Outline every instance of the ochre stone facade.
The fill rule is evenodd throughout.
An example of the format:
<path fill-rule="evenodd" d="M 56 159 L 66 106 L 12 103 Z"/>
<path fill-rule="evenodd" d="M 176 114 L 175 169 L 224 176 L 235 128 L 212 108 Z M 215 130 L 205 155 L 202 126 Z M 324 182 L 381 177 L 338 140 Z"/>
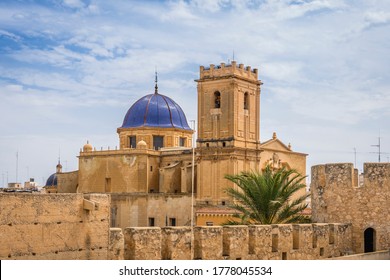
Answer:
<path fill-rule="evenodd" d="M 345 163 L 343 164 L 330 164 L 314 166 L 312 168 L 311 190 L 312 198 L 312 219 L 316 222 L 336 223 L 340 222 L 352 224 L 353 248 L 353 253 L 359 253 L 384 250 L 390 249 L 390 163 L 364 163 L 363 182 L 358 182 L 357 172 L 351 163 Z"/>
<path fill-rule="evenodd" d="M 268 164 L 275 168 L 283 168 L 294 169 L 303 175 L 306 173 L 306 154 L 293 152 L 290 145 L 286 146 L 277 137 L 275 132 L 271 140 L 260 142 L 260 95 L 262 82 L 258 78 L 258 70 L 232 61 L 229 65 L 222 63 L 218 66 L 212 65 L 207 68 L 200 66 L 200 77 L 197 81 L 198 101 L 198 134 L 196 154 L 197 172 L 196 204 L 197 212 L 201 212 L 200 219 L 196 225 L 219 225 L 226 221 L 226 216 L 217 214 L 231 202 L 231 198 L 226 194 L 226 188 L 234 187 L 233 183 L 225 179 L 226 174 L 237 174 L 244 171 L 262 171 Z M 294 198 L 306 194 L 303 188 Z M 210 213 L 205 213 L 207 208 Z"/>
<path fill-rule="evenodd" d="M 306 154 L 295 152 L 279 140 L 275 132 L 271 140 L 260 142 L 260 87 L 262 83 L 258 78 L 258 70 L 232 61 L 231 64 L 212 65 L 208 68 L 201 66 L 199 79 L 196 80 L 198 87 L 198 136 L 196 149 L 192 150 L 193 132 L 185 121 L 184 111 L 174 116 L 174 112 L 181 110 L 176 103 L 167 97 L 159 94 L 156 82 L 154 94 L 145 96 L 134 103 L 126 115 L 123 125 L 117 129 L 119 137 L 119 149 L 98 150 L 87 141 L 79 155 L 79 171 L 67 174 L 59 174 L 59 192 L 97 193 L 117 194 L 112 199 L 111 225 L 123 228 L 131 226 L 168 226 L 173 224 L 177 226 L 189 225 L 191 218 L 192 199 L 188 199 L 194 194 L 195 218 L 200 217 L 197 225 L 219 225 L 229 219 L 229 215 L 217 215 L 221 210 L 227 212 L 232 201 L 225 191 L 227 187 L 234 187 L 233 183 L 224 178 L 228 174 L 237 174 L 244 171 L 261 171 L 268 165 L 277 168 L 295 169 L 304 176 L 306 169 Z M 168 198 L 177 206 L 172 207 L 166 202 Z M 153 213 L 154 209 L 159 209 L 160 213 Z M 306 192 L 302 189 L 299 196 Z"/>

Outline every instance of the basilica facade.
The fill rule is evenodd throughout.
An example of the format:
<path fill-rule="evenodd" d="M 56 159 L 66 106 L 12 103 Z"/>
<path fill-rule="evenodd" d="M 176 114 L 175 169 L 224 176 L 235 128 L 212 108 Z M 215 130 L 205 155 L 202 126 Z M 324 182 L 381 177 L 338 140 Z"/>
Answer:
<path fill-rule="evenodd" d="M 193 144 L 195 128 L 190 126 L 182 109 L 175 101 L 159 92 L 156 80 L 154 93 L 143 96 L 130 107 L 125 116 L 121 127 L 117 129 L 119 140 L 119 149 L 97 150 L 89 143 L 85 144 L 79 155 L 79 168 L 75 171 L 66 173 L 56 172 L 58 193 L 109 193 L 111 197 L 111 227 L 159 226 L 210 225 L 218 225 L 226 221 L 233 213 L 228 206 L 233 202 L 225 192 L 226 187 L 234 187 L 232 183 L 224 178 L 226 174 L 237 174 L 243 171 L 261 171 L 268 165 L 277 168 L 295 169 L 302 174 L 306 173 L 306 154 L 293 151 L 290 144 L 286 145 L 274 133 L 271 139 L 260 142 L 260 100 L 262 83 L 258 78 L 258 70 L 233 61 L 229 64 L 211 65 L 207 67 L 200 66 L 199 78 L 197 79 L 198 113 L 196 148 Z"/>

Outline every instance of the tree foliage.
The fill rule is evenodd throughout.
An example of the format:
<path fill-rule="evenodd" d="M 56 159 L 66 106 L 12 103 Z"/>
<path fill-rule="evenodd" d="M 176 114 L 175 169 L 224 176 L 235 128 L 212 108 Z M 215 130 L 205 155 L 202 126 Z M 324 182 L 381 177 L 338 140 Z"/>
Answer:
<path fill-rule="evenodd" d="M 288 170 L 284 168 L 278 170 L 274 170 L 268 165 L 262 173 L 256 172 L 243 172 L 237 175 L 227 175 L 224 177 L 236 184 L 239 188 L 227 188 L 226 193 L 234 199 L 234 204 L 229 206 L 238 212 L 227 224 L 270 224 L 301 223 L 310 221 L 307 217 L 301 214 L 304 209 L 309 205 L 305 202 L 309 194 L 306 194 L 292 200 L 293 195 L 306 186 L 303 182 L 306 177 L 293 170 Z"/>

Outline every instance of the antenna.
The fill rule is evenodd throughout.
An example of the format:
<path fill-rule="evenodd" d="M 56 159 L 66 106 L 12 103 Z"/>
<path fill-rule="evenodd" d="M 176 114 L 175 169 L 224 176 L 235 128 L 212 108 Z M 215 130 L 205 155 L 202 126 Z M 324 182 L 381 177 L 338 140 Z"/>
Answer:
<path fill-rule="evenodd" d="M 378 162 L 381 162 L 381 140 L 380 142 L 381 138 L 379 135 L 378 140 L 378 144 L 376 145 L 372 145 L 370 146 L 377 147 L 378 147 L 378 152 L 374 152 L 372 153 L 377 153 L 378 155 Z"/>

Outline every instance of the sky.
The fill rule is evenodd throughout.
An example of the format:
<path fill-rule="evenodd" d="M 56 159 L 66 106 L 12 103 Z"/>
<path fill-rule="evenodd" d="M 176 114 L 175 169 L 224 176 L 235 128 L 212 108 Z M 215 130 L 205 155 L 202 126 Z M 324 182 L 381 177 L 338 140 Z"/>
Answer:
<path fill-rule="evenodd" d="M 180 105 L 186 114 L 188 122 L 197 119 L 197 92 L 195 79 L 199 78 L 199 67 L 235 61 L 259 70 L 259 78 L 263 83 L 261 90 L 260 142 L 270 140 L 274 131 L 282 142 L 291 144 L 294 151 L 307 153 L 308 175 L 311 165 L 351 161 L 362 172 L 363 162 L 378 162 L 378 143 L 381 139 L 381 162 L 389 162 L 390 153 L 390 1 L 386 0 L 189 0 L 156 1 L 54 0 L 0 0 L 0 158 L 1 186 L 14 181 L 25 182 L 32 176 L 41 186 L 54 171 L 60 157 L 64 172 L 77 170 L 79 149 L 88 141 L 98 149 L 113 149 L 120 144 L 116 130 L 120 126 L 127 111 L 134 102 L 143 96 L 154 92 L 155 72 L 157 68 L 159 92 L 170 97 Z"/>

